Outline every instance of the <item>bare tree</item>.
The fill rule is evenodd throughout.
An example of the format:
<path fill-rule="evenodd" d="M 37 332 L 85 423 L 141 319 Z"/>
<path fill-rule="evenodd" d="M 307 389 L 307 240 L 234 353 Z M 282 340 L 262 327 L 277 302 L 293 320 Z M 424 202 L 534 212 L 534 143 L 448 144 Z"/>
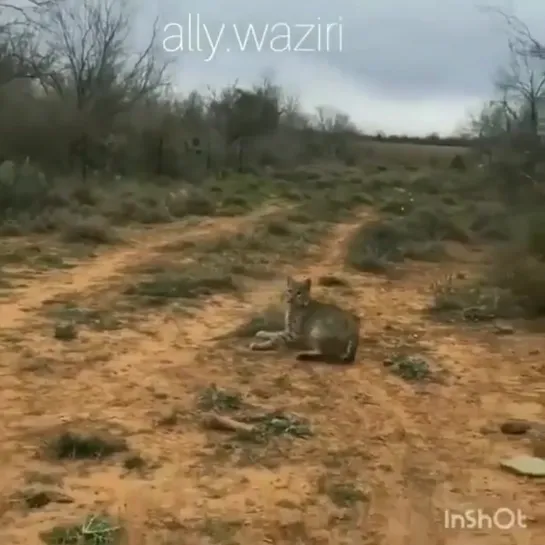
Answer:
<path fill-rule="evenodd" d="M 310 121 L 309 116 L 302 113 L 300 102 L 297 96 L 286 96 L 283 101 L 282 115 L 281 122 L 287 127 L 297 130 L 305 130 L 310 128 Z"/>
<path fill-rule="evenodd" d="M 312 146 L 316 151 L 321 149 L 320 153 L 326 156 L 338 158 L 343 157 L 347 157 L 348 149 L 353 136 L 357 132 L 357 128 L 351 121 L 348 115 L 331 106 L 320 106 L 315 109 L 315 114 L 311 119 L 311 124 L 314 134 L 308 134 L 312 141 Z"/>
<path fill-rule="evenodd" d="M 63 0 L 49 7 L 46 20 L 36 23 L 41 29 L 42 48 L 53 60 L 51 69 L 41 74 L 40 80 L 45 93 L 57 95 L 73 111 L 76 131 L 71 143 L 73 155 L 78 157 L 84 177 L 90 160 L 90 148 L 96 144 L 102 145 L 111 135 L 116 117 L 131 110 L 138 102 L 160 93 L 166 84 L 166 72 L 168 64 L 161 56 L 157 40 L 157 20 L 152 26 L 149 38 L 137 51 L 133 50 L 130 45 L 136 38 L 131 31 L 134 26 L 126 0 Z"/>
<path fill-rule="evenodd" d="M 511 157 L 513 163 L 512 174 L 508 183 L 512 186 L 518 188 L 527 181 L 532 181 L 538 163 L 542 162 L 543 147 L 538 134 L 539 127 L 540 103 L 545 97 L 545 48 L 532 34 L 528 26 L 519 18 L 496 7 L 486 7 L 484 11 L 500 18 L 506 24 L 510 57 L 509 65 L 501 70 L 496 81 L 496 85 L 502 96 L 501 104 L 508 124 L 507 129 L 510 134 L 502 142 L 504 148 L 501 154 L 501 163 Z M 502 166 L 504 172 L 509 171 Z"/>
<path fill-rule="evenodd" d="M 543 97 L 545 89 L 545 75 L 543 63 L 533 57 L 519 53 L 516 42 L 509 40 L 510 61 L 507 67 L 503 68 L 499 71 L 496 83 L 497 88 L 502 94 L 502 105 L 505 112 L 508 125 L 506 129 L 510 132 L 511 127 L 509 123 L 514 120 L 519 120 L 519 129 L 529 129 L 533 134 L 537 134 L 538 122 L 538 101 Z"/>
<path fill-rule="evenodd" d="M 492 160 L 493 150 L 508 138 L 511 127 L 515 120 L 511 114 L 511 109 L 507 104 L 505 100 L 491 100 L 484 104 L 477 113 L 470 115 L 466 125 L 462 128 L 462 132 L 465 136 L 475 140 L 474 147 L 490 164 Z"/>
<path fill-rule="evenodd" d="M 209 112 L 215 126 L 220 128 L 225 140 L 227 148 L 236 147 L 238 156 L 237 163 L 239 170 L 244 170 L 245 156 L 251 141 L 265 135 L 273 133 L 278 127 L 284 111 L 281 105 L 281 99 L 278 88 L 271 83 L 268 79 L 264 79 L 262 83 L 249 90 L 238 87 L 236 83 L 230 87 L 225 89 L 219 94 L 214 94 L 209 105 Z"/>
<path fill-rule="evenodd" d="M 116 108 L 120 110 L 130 107 L 133 103 L 158 91 L 165 83 L 167 63 L 158 58 L 159 48 L 157 42 L 157 20 L 153 23 L 150 37 L 138 51 L 131 50 L 130 44 L 134 37 L 131 32 L 132 18 L 126 1 L 106 0 L 66 0 L 49 11 L 49 19 L 45 37 L 49 49 L 57 53 L 56 72 L 47 75 L 44 83 L 62 96 L 74 98 L 79 109 L 91 108 L 99 101 L 112 94 L 118 97 Z"/>
<path fill-rule="evenodd" d="M 487 140 L 496 139 L 504 136 L 510 132 L 514 124 L 517 122 L 519 114 L 511 107 L 505 98 L 488 101 L 476 114 L 471 115 L 466 129 L 467 133 L 472 137 Z"/>
<path fill-rule="evenodd" d="M 356 127 L 350 120 L 349 116 L 330 106 L 320 106 L 316 108 L 315 124 L 319 131 L 330 133 L 356 132 Z"/>
<path fill-rule="evenodd" d="M 509 66 L 499 72 L 496 83 L 503 96 L 505 109 L 509 111 L 510 116 L 518 119 L 520 129 L 526 129 L 536 135 L 538 126 L 538 103 L 545 95 L 545 46 L 533 36 L 528 26 L 519 18 L 496 7 L 484 7 L 484 11 L 502 19 L 506 25 L 509 36 L 508 41 L 510 56 Z"/>
<path fill-rule="evenodd" d="M 8 83 L 13 80 L 22 78 L 27 79 L 37 79 L 49 70 L 52 60 L 52 56 L 44 52 L 38 38 L 40 27 L 40 22 L 47 13 L 55 4 L 56 0 L 28 0 L 15 3 L 0 0 L 0 86 Z"/>
<path fill-rule="evenodd" d="M 510 37 L 510 41 L 516 54 L 524 57 L 545 59 L 545 46 L 534 37 L 526 23 L 513 14 L 510 14 L 495 6 L 485 6 L 480 9 L 485 13 L 491 14 L 500 18 L 506 23 Z"/>
<path fill-rule="evenodd" d="M 22 0 L 13 2 L 5 0 L 0 0 L 0 31 L 4 32 L 15 27 L 22 27 L 35 22 L 35 15 L 42 15 L 54 5 L 58 0 Z"/>

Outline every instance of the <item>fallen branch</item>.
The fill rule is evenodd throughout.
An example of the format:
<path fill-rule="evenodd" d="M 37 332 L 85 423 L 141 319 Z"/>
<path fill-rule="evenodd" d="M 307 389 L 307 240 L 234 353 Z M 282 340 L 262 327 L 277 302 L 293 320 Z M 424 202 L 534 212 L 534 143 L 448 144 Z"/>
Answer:
<path fill-rule="evenodd" d="M 254 427 L 248 424 L 241 422 L 229 417 L 212 413 L 211 414 L 205 415 L 202 422 L 203 426 L 212 429 L 220 431 L 230 431 L 237 432 L 241 431 L 246 432 L 254 432 Z"/>

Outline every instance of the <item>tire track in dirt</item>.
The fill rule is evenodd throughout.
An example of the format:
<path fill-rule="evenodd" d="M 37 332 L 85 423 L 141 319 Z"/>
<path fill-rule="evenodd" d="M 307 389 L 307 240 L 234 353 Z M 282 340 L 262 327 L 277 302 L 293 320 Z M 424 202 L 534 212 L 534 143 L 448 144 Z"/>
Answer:
<path fill-rule="evenodd" d="M 185 468 L 205 447 L 206 439 L 200 430 L 188 429 L 181 435 L 157 427 L 156 422 L 174 406 L 182 412 L 192 411 L 195 396 L 202 387 L 209 385 L 209 378 L 199 360 L 214 355 L 206 349 L 207 340 L 232 326 L 228 312 L 235 312 L 238 319 L 252 308 L 255 299 L 261 299 L 261 289 L 255 298 L 252 294 L 245 302 L 232 297 L 210 297 L 206 309 L 196 311 L 193 317 L 182 322 L 183 326 L 192 322 L 202 324 L 202 329 L 195 328 L 193 338 L 181 349 L 172 348 L 178 338 L 178 329 L 174 323 L 164 321 L 164 315 L 155 312 L 146 326 L 151 335 L 144 338 L 132 332 L 105 333 L 100 335 L 101 343 L 112 349 L 111 359 L 89 367 L 86 363 L 92 355 L 82 353 L 81 366 L 76 380 L 70 379 L 55 380 L 53 376 L 62 376 L 62 361 L 58 362 L 59 368 L 49 372 L 17 377 L 6 375 L 6 387 L 3 392 L 1 408 L 5 425 L 1 439 L 2 457 L 10 460 L 10 471 L 6 471 L 6 481 L 15 487 L 28 471 L 40 471 L 43 465 L 27 452 L 37 437 L 43 437 L 63 422 L 99 422 L 123 426 L 135 450 L 152 459 L 166 459 L 173 463 L 157 470 L 156 479 L 168 485 L 165 491 L 161 485 L 158 491 L 162 504 L 169 498 L 176 503 L 179 498 L 178 487 L 171 489 L 170 484 L 182 477 L 187 484 L 184 494 L 185 499 L 201 496 L 200 483 L 185 475 Z M 64 484 L 69 494 L 81 495 L 82 488 L 98 498 L 105 496 L 117 499 L 135 495 L 135 483 L 122 478 L 121 471 L 108 469 L 94 471 L 91 480 L 76 479 Z M 226 358 L 222 369 L 229 374 L 230 356 L 227 350 L 215 355 Z M 42 351 L 46 351 L 46 341 L 53 345 L 55 340 L 35 339 Z M 325 255 L 329 261 L 335 260 L 334 247 L 329 246 Z M 49 517 L 40 521 L 36 527 L 52 523 Z M 337 230 L 344 233 L 351 226 L 341 225 Z M 16 357 L 6 362 L 10 367 L 16 366 Z M 83 348 L 93 346 L 83 338 Z M 20 444 L 27 444 L 27 448 L 21 449 Z M 322 254 L 323 248 L 318 248 L 316 252 Z M 82 498 L 81 505 L 87 504 Z"/>
<path fill-rule="evenodd" d="M 365 522 L 366 534 L 389 543 L 402 536 L 404 545 L 408 524 L 415 520 L 416 510 L 399 492 L 403 487 L 402 465 L 410 453 L 403 441 L 407 434 L 407 417 L 399 407 L 399 385 L 394 381 L 384 381 L 381 357 L 369 357 L 364 342 L 356 364 L 351 367 L 312 366 L 296 364 L 292 355 L 270 353 L 258 355 L 250 353 L 246 347 L 247 339 L 228 346 L 208 342 L 210 338 L 228 333 L 251 313 L 267 307 L 281 293 L 285 282 L 283 278 L 276 281 L 257 284 L 246 296 L 244 302 L 224 297 L 212 298 L 207 306 L 180 325 L 184 334 L 184 352 L 169 375 L 171 381 L 183 381 L 187 392 L 197 392 L 211 382 L 236 390 L 242 390 L 262 406 L 274 409 L 282 408 L 291 412 L 311 414 L 313 424 L 319 431 L 312 444 L 298 445 L 288 458 L 292 460 L 313 460 L 308 468 L 286 465 L 288 488 L 304 489 L 319 473 L 322 460 L 316 458 L 315 450 L 342 457 L 347 451 L 359 457 L 370 457 L 374 472 L 371 479 L 367 474 L 364 486 L 385 491 L 374 499 L 374 511 Z M 362 222 L 371 219 L 371 214 L 366 212 L 353 222 L 338 225 L 329 240 L 318 248 L 307 264 L 294 265 L 283 272 L 290 274 L 318 276 L 337 275 L 342 268 L 346 240 Z M 225 517 L 225 508 L 241 494 L 248 496 L 248 501 L 263 504 L 266 518 L 272 520 L 278 518 L 278 509 L 255 493 L 267 478 L 268 470 L 255 469 L 249 483 L 240 486 L 238 480 L 246 473 L 234 471 L 233 476 L 223 476 L 231 493 L 217 509 Z M 387 288 L 389 281 L 372 277 L 363 277 L 361 295 L 362 309 L 346 303 L 363 316 L 364 335 L 376 336 L 383 330 L 383 323 L 373 314 L 365 313 L 366 306 L 380 308 L 376 301 Z M 287 377 L 292 385 L 284 392 L 274 391 L 273 400 L 267 402 L 272 384 Z M 251 389 L 241 387 L 240 380 L 248 371 L 251 375 Z M 387 529 L 393 513 L 401 522 L 394 531 Z M 164 343 L 177 334 L 163 330 Z M 199 496 L 199 481 L 197 477 L 191 486 Z M 418 526 L 420 534 L 426 531 L 419 519 Z M 371 520 L 378 530 L 367 527 Z M 251 361 L 242 367 L 243 359 Z"/>
<path fill-rule="evenodd" d="M 44 321 L 31 310 L 40 309 L 45 300 L 66 294 L 90 292 L 107 284 L 123 270 L 137 265 L 141 262 L 151 259 L 165 247 L 175 242 L 208 240 L 240 231 L 258 221 L 286 209 L 271 204 L 242 217 L 209 218 L 180 232 L 180 225 L 170 225 L 135 238 L 130 247 L 118 248 L 104 252 L 101 256 L 81 264 L 64 274 L 57 272 L 42 276 L 32 285 L 21 292 L 15 301 L 1 304 L 0 329 L 4 329 L 4 350 L 0 371 L 3 387 L 0 397 L 0 411 L 3 415 L 0 425 L 0 444 L 7 444 L 9 439 L 34 428 L 36 424 L 40 429 L 40 420 L 47 422 L 46 426 L 57 425 L 71 415 L 70 402 L 78 404 L 69 394 L 71 382 L 80 369 L 87 369 L 90 362 L 101 362 L 109 357 L 109 350 L 113 347 L 114 355 L 123 354 L 132 349 L 132 345 L 142 339 L 142 334 L 136 331 L 125 330 L 106 333 L 97 340 L 97 333 L 84 336 L 79 346 L 67 345 L 54 340 L 49 331 L 44 331 L 33 322 L 37 319 Z M 15 442 L 8 450 L 15 454 L 19 450 Z M 74 365 L 78 368 L 75 373 L 65 371 Z M 60 411 L 50 411 L 54 406 L 63 407 Z M 83 418 L 94 417 L 85 410 Z M 84 398 L 79 398 L 82 402 L 81 407 L 85 406 Z M 94 414 L 100 416 L 101 409 Z"/>
<path fill-rule="evenodd" d="M 255 391 L 267 391 L 275 380 L 289 376 L 293 387 L 274 396 L 274 406 L 297 412 L 300 404 L 311 409 L 313 422 L 320 434 L 310 447 L 300 447 L 294 459 L 313 458 L 313 450 L 342 452 L 347 449 L 365 455 L 372 451 L 379 465 L 388 468 L 374 476 L 373 483 L 392 491 L 399 487 L 399 475 L 393 470 L 400 454 L 387 447 L 387 439 L 404 435 L 403 420 L 394 410 L 396 398 L 381 387 L 374 389 L 369 385 L 380 380 L 380 361 L 360 362 L 350 369 L 317 368 L 295 365 L 292 357 L 273 353 L 255 357 L 243 346 L 222 346 L 208 342 L 212 337 L 227 333 L 251 312 L 267 306 L 282 291 L 284 279 L 273 282 L 257 283 L 242 301 L 226 296 L 210 297 L 207 306 L 179 324 L 183 332 L 183 348 L 177 353 L 172 350 L 173 341 L 179 340 L 177 327 L 157 315 L 148 325 L 148 330 L 157 332 L 154 338 L 135 341 L 130 350 L 101 365 L 100 371 L 94 368 L 79 373 L 79 382 L 64 386 L 62 397 L 57 389 L 47 391 L 39 406 L 55 406 L 55 413 L 27 427 L 46 429 L 70 413 L 70 420 L 99 419 L 128 426 L 132 444 L 147 455 L 161 455 L 193 468 L 201 466 L 197 455 L 206 448 L 206 440 L 199 430 L 186 430 L 182 437 L 150 429 L 150 422 L 174 404 L 182 411 L 190 410 L 196 393 L 214 381 L 223 387 L 231 387 L 240 390 L 240 361 L 251 358 L 253 370 L 252 386 L 246 393 L 255 398 Z M 327 243 L 319 247 L 309 259 L 318 261 L 318 265 L 294 266 L 284 272 L 299 275 L 307 273 L 315 277 L 324 274 L 336 274 L 341 267 L 344 248 L 343 242 L 368 214 L 357 221 L 339 225 Z M 255 469 L 247 485 L 242 486 L 236 481 L 246 474 L 235 472 L 233 478 L 224 477 L 232 491 L 226 503 L 214 507 L 219 513 L 240 494 L 249 495 L 249 501 L 265 503 L 266 515 L 274 520 L 278 515 L 276 506 L 250 490 L 262 488 L 267 478 L 267 470 Z M 202 498 L 201 471 L 182 472 L 185 485 L 184 500 L 172 490 L 162 490 L 170 498 L 173 510 L 187 509 L 187 498 Z M 290 482 L 289 487 L 305 487 L 319 469 L 320 459 L 317 466 L 308 473 L 297 465 L 286 467 L 285 479 Z M 122 489 L 116 496 L 131 494 L 126 483 L 113 479 L 110 487 Z M 165 467 L 156 477 L 172 481 L 172 468 Z M 392 501 L 391 494 L 386 494 L 383 501 L 386 506 Z M 354 410 L 354 404 L 361 404 L 365 414 Z M 126 414 L 128 406 L 132 415 L 128 420 Z M 156 394 L 168 402 L 158 401 Z M 386 528 L 379 520 L 378 528 Z M 172 391 L 176 384 L 180 392 Z M 368 316 L 364 323 L 373 320 Z"/>
<path fill-rule="evenodd" d="M 469 536 L 480 545 L 514 544 L 519 545 L 535 544 L 545 529 L 545 509 L 539 484 L 504 473 L 499 468 L 500 458 L 529 450 L 527 442 L 516 445 L 500 434 L 483 434 L 482 428 L 512 417 L 545 422 L 543 365 L 540 359 L 545 350 L 545 340 L 538 334 L 523 333 L 501 338 L 490 330 L 433 323 L 425 315 L 431 299 L 430 285 L 452 272 L 452 264 L 438 265 L 412 264 L 406 277 L 393 281 L 368 275 L 346 273 L 363 314 L 363 342 L 357 364 L 341 369 L 324 366 L 302 369 L 289 356 L 277 355 L 254 356 L 241 347 L 213 347 L 199 358 L 208 380 L 236 388 L 238 377 L 232 375 L 245 357 L 250 361 L 252 391 L 268 392 L 276 378 L 290 375 L 297 387 L 283 394 L 274 392 L 275 405 L 297 412 L 308 395 L 311 417 L 319 431 L 342 451 L 342 444 L 367 455 L 366 479 L 374 491 L 369 517 L 365 523 L 366 536 L 376 543 L 404 545 L 415 540 L 426 543 L 466 543 Z M 405 343 L 413 345 L 447 371 L 446 383 L 418 387 L 391 375 L 383 366 L 384 359 Z M 479 508 L 488 514 L 502 508 L 519 509 L 533 521 L 528 529 L 513 529 L 512 535 L 494 528 L 489 532 L 445 529 L 444 511 L 461 512 L 469 508 Z M 186 324 L 186 343 L 206 345 L 206 325 L 217 334 L 228 333 L 245 314 L 241 306 L 225 300 L 217 308 L 204 308 L 196 319 Z M 345 240 L 355 226 L 342 224 L 320 253 L 326 258 L 289 272 L 316 277 L 338 273 Z M 247 308 L 264 308 L 283 287 L 283 281 L 257 287 L 247 298 Z M 189 371 L 185 374 L 193 380 L 203 377 L 203 370 Z M 233 480 L 233 495 L 237 494 L 236 475 Z"/>
<path fill-rule="evenodd" d="M 399 401 L 399 391 L 403 386 L 385 376 L 382 368 L 383 354 L 366 346 L 365 337 L 378 337 L 388 322 L 381 315 L 382 304 L 392 281 L 372 276 L 350 274 L 343 270 L 345 243 L 354 230 L 374 216 L 365 212 L 354 222 L 338 225 L 328 242 L 321 246 L 306 266 L 293 266 L 283 272 L 300 276 L 307 275 L 315 279 L 328 275 L 349 277 L 356 305 L 345 297 L 343 305 L 357 312 L 363 319 L 363 342 L 356 363 L 349 367 L 303 365 L 295 363 L 292 355 L 270 353 L 255 355 L 245 349 L 248 340 L 237 341 L 238 346 L 215 345 L 199 355 L 198 346 L 205 347 L 210 337 L 228 333 L 252 313 L 266 308 L 284 289 L 284 279 L 258 285 L 247 295 L 244 305 L 224 298 L 213 307 L 207 305 L 195 318 L 185 324 L 185 339 L 187 348 L 194 347 L 194 357 L 206 370 L 206 374 L 198 367 L 193 371 L 184 366 L 185 379 L 203 387 L 208 380 L 235 389 L 240 389 L 237 367 L 244 358 L 252 361 L 252 391 L 266 394 L 275 380 L 290 376 L 293 386 L 284 392 L 275 391 L 272 409 L 281 407 L 291 412 L 311 414 L 313 424 L 319 431 L 310 448 L 299 446 L 298 459 L 314 459 L 316 465 L 324 462 L 316 458 L 314 451 L 332 452 L 341 457 L 347 451 L 361 458 L 372 460 L 373 477 L 366 476 L 364 487 L 381 491 L 373 500 L 374 508 L 362 523 L 370 542 L 399 543 L 405 545 L 408 539 L 427 534 L 434 538 L 434 528 L 426 528 L 418 511 L 403 495 L 404 466 L 414 450 L 405 442 L 414 423 L 408 419 Z M 290 472 L 291 486 L 303 487 L 316 471 L 311 464 L 310 471 L 296 466 Z M 235 475 L 229 487 L 235 497 L 240 491 L 235 482 L 239 476 Z M 256 471 L 254 484 L 244 489 L 258 486 L 260 475 Z M 273 507 L 266 517 L 275 518 L 278 514 Z M 390 527 L 393 515 L 400 521 Z M 250 501 L 259 501 L 253 496 Z"/>
<path fill-rule="evenodd" d="M 243 391 L 262 405 L 310 414 L 320 435 L 309 444 L 296 446 L 288 459 L 318 461 L 313 451 L 354 452 L 367 461 L 362 468 L 373 499 L 365 525 L 367 537 L 377 543 L 404 545 L 416 538 L 423 542 L 454 543 L 465 534 L 443 528 L 442 511 L 461 511 L 469 505 L 489 512 L 514 504 L 539 522 L 529 530 L 521 530 L 513 537 L 494 532 L 472 535 L 476 543 L 486 545 L 534 543 L 543 530 L 545 515 L 538 486 L 499 472 L 498 459 L 513 450 L 504 440 L 481 435 L 481 425 L 509 416 L 543 420 L 545 413 L 530 390 L 544 381 L 533 369 L 521 374 L 519 364 L 528 346 L 542 354 L 545 344 L 538 336 L 500 339 L 483 331 L 458 328 L 431 323 L 424 314 L 430 299 L 429 286 L 442 275 L 452 272 L 449 267 L 414 265 L 414 270 L 403 279 L 393 281 L 369 275 L 344 273 L 350 280 L 354 300 L 362 307 L 364 340 L 357 363 L 349 368 L 301 367 L 289 355 L 271 354 L 257 356 L 248 352 L 245 340 L 228 347 L 208 342 L 210 338 L 229 332 L 251 312 L 267 306 L 281 291 L 284 281 L 257 283 L 242 302 L 224 295 L 210 298 L 208 305 L 180 324 L 184 333 L 182 350 L 174 356 L 169 345 L 179 335 L 174 327 L 150 323 L 150 329 L 160 331 L 158 337 L 143 344 L 135 355 L 128 356 L 119 372 L 135 383 L 146 384 L 163 392 L 172 392 L 172 384 L 180 384 L 182 392 L 169 398 L 188 410 L 193 394 L 211 382 Z M 383 360 L 405 341 L 421 344 L 452 376 L 446 383 L 419 388 L 390 375 L 383 367 Z M 359 222 L 338 225 L 330 240 L 315 251 L 307 266 L 295 265 L 284 272 L 315 277 L 339 272 L 345 241 Z M 266 518 L 278 518 L 278 508 L 256 493 L 267 479 L 267 470 L 255 469 L 243 486 L 238 479 L 249 477 L 242 471 L 223 478 L 230 493 L 220 502 L 209 501 L 208 506 L 223 516 L 233 510 L 231 503 L 242 494 L 263 507 Z M 200 467 L 195 454 L 207 446 L 200 432 L 192 432 L 171 446 L 171 454 L 181 447 L 190 461 Z M 317 470 L 311 461 L 308 469 L 287 465 L 285 478 L 291 489 L 304 488 Z M 194 478 L 186 474 L 184 478 L 195 497 L 202 497 L 199 471 Z M 163 363 L 145 370 L 141 359 L 153 353 L 164 356 Z M 273 382 L 288 376 L 291 387 L 270 397 Z M 123 398 L 123 386 L 111 390 L 111 399 Z M 173 507 L 180 508 L 181 497 L 172 498 Z M 244 387 L 240 381 L 249 373 L 249 379 Z"/>
<path fill-rule="evenodd" d="M 152 511 L 158 506 L 184 520 L 200 520 L 204 515 L 245 519 L 245 527 L 255 530 L 253 543 L 264 541 L 259 528 L 283 527 L 294 517 L 277 506 L 283 499 L 300 505 L 309 535 L 318 537 L 328 517 L 337 515 L 320 504 L 307 504 L 313 493 L 311 483 L 322 474 L 325 456 L 350 459 L 356 466 L 354 481 L 370 489 L 370 511 L 358 524 L 361 544 L 405 545 L 413 541 L 433 544 L 524 545 L 536 543 L 544 528 L 542 493 L 535 484 L 498 472 L 496 460 L 512 448 L 500 437 L 483 436 L 479 430 L 490 419 L 504 416 L 545 417 L 529 387 L 544 383 L 534 367 L 521 373 L 520 364 L 529 350 L 545 350 L 545 342 L 534 334 L 500 339 L 480 330 L 461 329 L 432 323 L 422 314 L 430 299 L 429 286 L 452 267 L 415 265 L 412 272 L 396 282 L 371 275 L 342 272 L 351 285 L 351 295 L 344 301 L 363 316 L 363 340 L 357 363 L 351 367 L 299 366 L 290 355 L 250 353 L 245 340 L 218 344 L 209 339 L 229 332 L 251 314 L 277 299 L 285 281 L 256 282 L 242 301 L 230 296 L 214 296 L 190 317 L 179 321 L 182 340 L 174 323 L 164 323 L 164 316 L 154 312 L 147 325 L 150 336 L 100 336 L 114 348 L 114 358 L 81 371 L 77 380 L 51 385 L 51 377 L 33 377 L 31 414 L 23 414 L 14 394 L 12 407 L 7 407 L 13 426 L 6 440 L 25 442 L 25 433 L 41 434 L 62 420 L 95 420 L 125 427 L 132 447 L 148 459 L 165 461 L 154 473 L 155 484 L 145 503 Z M 223 463 L 212 472 L 200 457 L 211 445 L 191 416 L 195 394 L 212 382 L 244 392 L 256 404 L 310 415 L 318 434 L 308 442 L 295 442 L 279 467 L 225 468 Z M 444 531 L 440 510 L 460 511 L 474 507 L 486 511 L 514 505 L 539 520 L 530 530 L 509 535 L 501 532 Z M 391 376 L 381 363 L 398 345 L 408 341 L 422 345 L 450 372 L 447 384 L 434 384 L 420 389 Z M 80 494 L 82 505 L 88 504 L 90 494 L 109 505 L 122 506 L 124 498 L 141 497 L 149 485 L 123 477 L 118 469 L 95 469 L 89 478 L 72 478 L 65 483 L 69 494 Z M 307 262 L 288 268 L 287 273 L 317 276 L 340 273 L 345 238 L 367 217 L 365 213 L 358 221 L 338 225 L 330 239 L 314 251 Z M 159 428 L 155 422 L 174 408 L 183 416 L 175 430 Z M 23 471 L 33 467 L 27 455 L 21 454 L 13 465 Z M 286 543 L 279 534 L 275 542 Z"/>
<path fill-rule="evenodd" d="M 431 284 L 454 272 L 451 265 L 413 265 L 410 275 L 392 286 L 392 291 L 380 297 L 381 319 L 401 330 L 405 329 L 414 332 L 425 356 L 447 371 L 446 383 L 419 389 L 395 379 L 385 378 L 380 385 L 391 392 L 390 401 L 403 421 L 405 453 L 396 460 L 400 479 L 396 489 L 398 498 L 393 494 L 383 501 L 382 509 L 391 509 L 393 505 L 401 513 L 405 513 L 405 532 L 396 533 L 393 527 L 384 535 L 384 542 L 401 543 L 406 539 L 444 543 L 476 543 L 485 545 L 537 543 L 538 536 L 544 530 L 545 510 L 539 504 L 538 484 L 502 472 L 499 467 L 500 459 L 514 453 L 527 451 L 525 444 L 516 446 L 500 434 L 483 434 L 482 429 L 510 417 L 545 420 L 545 410 L 537 402 L 539 394 L 535 387 L 540 383 L 543 392 L 544 377 L 533 370 L 520 368 L 522 354 L 537 343 L 542 351 L 545 344 L 538 336 L 525 335 L 522 343 L 516 337 L 500 338 L 492 331 L 479 328 L 437 324 L 427 319 L 425 313 L 431 303 Z M 460 513 L 469 508 L 478 508 L 489 514 L 500 508 L 519 509 L 539 522 L 528 529 L 514 529 L 512 536 L 497 529 L 478 531 L 444 529 L 444 514 L 446 510 Z M 373 396 L 380 400 L 380 393 L 373 382 Z"/>
<path fill-rule="evenodd" d="M 214 236 L 218 233 L 227 234 L 238 231 L 247 225 L 279 210 L 279 206 L 267 206 L 245 216 L 235 217 L 224 217 L 205 219 L 195 226 L 188 226 L 172 224 L 154 229 L 136 237 L 129 242 L 129 247 L 109 249 L 90 260 L 85 260 L 70 270 L 41 275 L 29 286 L 22 290 L 17 290 L 13 295 L 14 301 L 0 303 L 0 329 L 15 328 L 25 321 L 29 311 L 39 308 L 45 301 L 69 292 L 80 292 L 92 290 L 96 286 L 106 282 L 119 275 L 125 269 L 136 265 L 143 260 L 160 251 L 162 247 L 176 241 L 193 241 Z"/>

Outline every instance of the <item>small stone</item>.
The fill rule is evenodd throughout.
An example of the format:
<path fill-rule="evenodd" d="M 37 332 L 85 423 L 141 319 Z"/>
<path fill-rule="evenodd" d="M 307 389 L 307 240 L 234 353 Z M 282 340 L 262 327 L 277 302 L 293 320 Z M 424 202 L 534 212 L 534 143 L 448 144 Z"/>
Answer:
<path fill-rule="evenodd" d="M 488 425 L 484 426 L 483 425 L 480 429 L 480 433 L 484 435 L 488 435 L 496 433 L 497 431 L 498 430 L 493 427 Z"/>
<path fill-rule="evenodd" d="M 530 422 L 523 420 L 508 420 L 500 425 L 500 429 L 502 433 L 510 435 L 521 435 L 526 433 L 532 426 Z"/>
<path fill-rule="evenodd" d="M 509 335 L 514 334 L 515 330 L 512 326 L 508 324 L 504 324 L 496 322 L 494 325 L 495 329 L 495 333 L 498 335 Z"/>
<path fill-rule="evenodd" d="M 517 456 L 510 459 L 501 461 L 500 466 L 504 469 L 513 473 L 520 475 L 535 477 L 545 477 L 545 460 L 534 456 L 523 455 Z"/>

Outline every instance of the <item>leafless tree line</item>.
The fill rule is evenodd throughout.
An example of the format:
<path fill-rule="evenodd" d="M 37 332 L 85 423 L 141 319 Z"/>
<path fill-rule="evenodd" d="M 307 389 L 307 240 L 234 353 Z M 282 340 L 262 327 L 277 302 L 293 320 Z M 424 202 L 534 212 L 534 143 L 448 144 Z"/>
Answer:
<path fill-rule="evenodd" d="M 242 168 L 252 155 L 268 162 L 307 153 L 343 153 L 338 148 L 342 139 L 324 137 L 356 132 L 347 116 L 332 109 L 319 108 L 315 116 L 302 115 L 296 98 L 283 96 L 282 90 L 266 79 L 252 89 L 242 89 L 236 84 L 203 97 L 195 93 L 185 98 L 178 97 L 170 84 L 174 64 L 160 45 L 158 21 L 152 23 L 147 40 L 137 48 L 132 47 L 134 16 L 125 0 L 16 0 L 0 2 L 0 159 L 22 160 L 27 157 L 49 170 L 64 172 L 78 171 L 86 178 L 90 170 L 108 169 L 119 174 L 135 172 L 181 176 L 190 164 L 197 163 L 208 169 L 222 164 Z"/>
<path fill-rule="evenodd" d="M 523 133 L 536 136 L 538 132 L 538 116 L 540 103 L 545 97 L 545 47 L 534 37 L 525 23 L 517 17 L 496 8 L 483 8 L 484 13 L 499 18 L 506 24 L 508 35 L 507 41 L 509 57 L 505 65 L 498 70 L 495 80 L 496 97 L 485 105 L 481 112 L 470 121 L 470 132 L 488 139 L 506 134 Z"/>
<path fill-rule="evenodd" d="M 485 104 L 479 113 L 471 118 L 468 132 L 477 138 L 478 146 L 492 172 L 493 177 L 502 188 L 509 200 L 516 200 L 516 195 L 524 194 L 531 197 L 532 194 L 545 195 L 544 144 L 540 128 L 545 112 L 545 47 L 532 34 L 526 23 L 517 17 L 500 9 L 488 7 L 483 9 L 486 14 L 503 22 L 507 31 L 507 42 L 509 55 L 505 65 L 497 71 L 495 82 L 496 96 Z"/>

